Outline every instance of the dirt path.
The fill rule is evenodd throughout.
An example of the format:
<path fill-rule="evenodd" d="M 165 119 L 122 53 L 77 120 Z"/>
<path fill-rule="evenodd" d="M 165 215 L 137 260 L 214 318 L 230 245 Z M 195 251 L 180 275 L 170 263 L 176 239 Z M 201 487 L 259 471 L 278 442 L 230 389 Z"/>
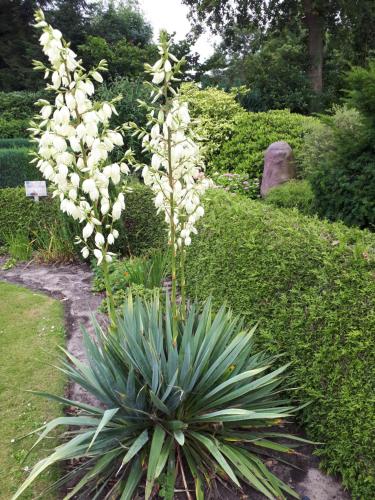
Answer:
<path fill-rule="evenodd" d="M 29 264 L 20 264 L 9 270 L 5 271 L 0 269 L 0 280 L 22 285 L 33 290 L 45 293 L 61 301 L 64 305 L 67 336 L 67 347 L 69 351 L 82 361 L 87 361 L 82 344 L 82 326 L 92 333 L 91 320 L 91 315 L 96 312 L 101 302 L 102 296 L 91 293 L 91 286 L 92 274 L 88 266 L 83 264 L 74 264 L 51 266 L 33 263 Z M 271 469 L 282 479 L 293 487 L 301 496 L 301 500 L 350 500 L 350 496 L 342 488 L 339 482 L 334 478 L 324 475 L 318 468 L 318 459 L 312 455 L 312 446 L 306 446 L 301 450 L 303 454 L 296 459 L 296 464 L 301 470 L 294 469 L 284 465 L 269 464 Z M 76 384 L 71 384 L 68 390 L 70 399 L 91 403 L 95 402 L 94 398 Z M 241 497 L 228 490 L 220 488 L 218 496 L 223 500 L 228 499 L 237 499 Z M 249 493 L 250 500 L 264 500 L 263 496 L 253 492 Z M 6 259 L 0 258 L 0 267 Z"/>

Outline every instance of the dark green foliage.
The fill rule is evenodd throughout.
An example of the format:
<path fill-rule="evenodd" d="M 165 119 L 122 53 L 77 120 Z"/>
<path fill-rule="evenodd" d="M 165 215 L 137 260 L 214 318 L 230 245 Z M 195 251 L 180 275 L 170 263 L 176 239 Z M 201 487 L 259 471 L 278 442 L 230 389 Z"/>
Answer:
<path fill-rule="evenodd" d="M 29 148 L 31 144 L 29 140 L 25 138 L 10 138 L 8 139 L 4 138 L 0 138 L 0 149 L 22 148 Z"/>
<path fill-rule="evenodd" d="M 224 143 L 215 159 L 212 163 L 213 169 L 222 172 L 246 173 L 252 178 L 258 178 L 262 175 L 264 160 L 264 152 L 271 143 L 278 141 L 287 141 L 293 150 L 297 160 L 300 152 L 303 146 L 303 138 L 305 133 L 308 128 L 308 124 L 316 119 L 310 118 L 284 110 L 278 111 L 270 111 L 266 113 L 242 113 L 236 116 L 235 129 L 230 139 Z"/>
<path fill-rule="evenodd" d="M 154 205 L 152 192 L 149 188 L 141 184 L 135 184 L 132 188 L 132 192 L 126 193 L 125 198 L 126 208 L 123 219 L 119 228 L 120 235 L 116 246 L 123 253 L 130 255 L 139 255 L 145 253 L 151 249 L 164 248 L 167 237 L 167 227 L 165 223 L 162 214 L 157 214 Z"/>
<path fill-rule="evenodd" d="M 9 187 L 15 187 L 23 185 L 25 180 L 40 180 L 43 178 L 41 174 L 34 164 L 30 164 L 30 160 L 32 159 L 29 154 L 30 149 L 22 148 L 12 148 L 10 149 L 0 149 L 0 188 Z"/>
<path fill-rule="evenodd" d="M 310 215 L 314 214 L 314 195 L 308 181 L 304 180 L 292 180 L 270 190 L 265 198 L 265 203 L 273 205 L 280 208 L 297 208 L 302 213 L 306 215 Z"/>
<path fill-rule="evenodd" d="M 39 203 L 35 203 L 32 199 L 26 197 L 24 188 L 19 188 L 10 188 L 0 189 L 0 243 L 5 243 L 10 235 L 14 235 L 18 233 L 27 233 L 30 242 L 33 242 L 33 249 L 39 249 L 38 238 L 43 238 L 43 234 L 50 232 L 52 228 L 58 227 L 61 236 L 73 242 L 75 233 L 75 228 L 72 221 L 60 211 L 58 203 L 56 199 L 46 198 L 41 199 Z"/>
<path fill-rule="evenodd" d="M 121 126 L 128 121 L 133 121 L 141 126 L 146 124 L 145 110 L 140 108 L 138 100 L 148 101 L 150 93 L 143 81 L 139 79 L 133 81 L 126 78 L 117 78 L 109 83 L 105 83 L 98 88 L 96 95 L 98 100 L 110 100 L 120 95 L 122 96 L 122 99 L 116 103 L 116 109 L 119 116 L 113 116 L 111 120 L 111 127 Z M 132 148 L 140 161 L 145 158 L 142 152 L 142 148 L 140 142 L 137 138 L 132 137 L 133 131 L 123 131 L 125 148 Z M 119 153 L 122 157 L 123 153 L 121 150 Z"/>
<path fill-rule="evenodd" d="M 356 110 L 346 111 L 340 111 L 342 116 L 348 118 L 343 121 L 337 119 L 338 110 L 330 119 L 326 119 L 328 134 L 328 140 L 323 141 L 324 147 L 317 145 L 315 157 L 320 160 L 316 162 L 315 168 L 310 168 L 309 176 L 316 200 L 316 206 L 319 214 L 332 220 L 340 219 L 349 225 L 356 225 L 373 229 L 375 225 L 375 122 L 374 118 L 375 102 L 375 63 L 371 63 L 368 69 L 354 68 L 348 76 L 348 103 L 358 107 L 360 114 Z"/>
<path fill-rule="evenodd" d="M 29 123 L 35 112 L 35 108 L 34 103 L 40 98 L 45 98 L 49 95 L 44 91 L 38 92 L 22 91 L 17 91 L 13 92 L 0 92 L 0 138 L 12 138 L 27 137 L 28 135 L 27 128 L 29 127 Z"/>
<path fill-rule="evenodd" d="M 278 210 L 271 206 L 219 191 L 208 193 L 205 204 L 206 214 L 199 226 L 198 233 L 188 251 L 186 270 L 189 296 L 203 300 L 211 293 L 218 308 L 224 300 L 238 313 L 244 314 L 248 323 L 259 321 L 259 344 L 273 352 L 285 352 L 292 365 L 301 398 L 305 401 L 312 400 L 312 404 L 303 410 L 303 420 L 310 437 L 323 443 L 319 450 L 323 465 L 329 472 L 341 474 L 345 486 L 351 489 L 354 498 L 375 499 L 375 442 L 374 438 L 375 418 L 373 396 L 375 389 L 375 346 L 373 337 L 375 329 L 375 237 L 370 233 L 304 216 L 293 210 Z"/>
<path fill-rule="evenodd" d="M 375 129 L 375 60 L 371 60 L 369 64 L 368 68 L 355 67 L 349 73 L 347 78 L 348 94 L 348 102 L 360 111 L 371 122 L 371 126 Z"/>
<path fill-rule="evenodd" d="M 255 352 L 253 336 L 255 329 L 244 328 L 243 321 L 223 307 L 215 315 L 209 300 L 201 311 L 192 305 L 185 320 L 177 320 L 178 336 L 174 341 L 171 329 L 173 314 L 169 302 L 162 304 L 156 295 L 152 301 L 128 300 L 116 322 L 115 329 L 110 334 L 95 323 L 95 340 L 85 333 L 85 342 L 88 364 L 84 364 L 66 351 L 59 368 L 84 389 L 93 395 L 98 404 L 94 406 L 46 393 L 37 394 L 75 407 L 76 415 L 52 420 L 33 432 L 38 436 L 36 446 L 58 426 L 64 426 L 60 446 L 53 449 L 47 457 L 37 463 L 13 498 L 18 499 L 26 489 L 48 466 L 74 458 L 78 459 L 70 470 L 56 485 L 73 480 L 75 487 L 66 495 L 66 500 L 79 493 L 89 498 L 100 498 L 105 490 L 112 499 L 129 500 L 137 495 L 138 487 L 144 489 L 141 496 L 149 500 L 155 488 L 163 490 L 165 500 L 173 500 L 178 481 L 189 473 L 194 482 L 197 499 L 203 499 L 215 478 L 225 478 L 228 483 L 241 489 L 239 478 L 260 492 L 268 499 L 300 498 L 291 488 L 267 469 L 267 459 L 280 460 L 293 453 L 300 439 L 283 433 L 283 427 L 274 425 L 296 413 L 289 397 L 281 394 L 290 384 L 284 375 L 288 365 L 279 366 L 279 357 Z"/>

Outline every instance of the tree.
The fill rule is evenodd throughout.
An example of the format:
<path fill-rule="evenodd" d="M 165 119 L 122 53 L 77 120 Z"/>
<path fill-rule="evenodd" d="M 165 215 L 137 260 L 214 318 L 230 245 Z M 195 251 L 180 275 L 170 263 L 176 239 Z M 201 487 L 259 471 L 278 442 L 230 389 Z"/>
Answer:
<path fill-rule="evenodd" d="M 36 88 L 41 80 L 40 76 L 35 76 L 30 61 L 38 52 L 38 46 L 37 39 L 30 25 L 33 20 L 33 12 L 36 7 L 36 0 L 1 0 L 0 19 L 0 90 L 10 91 L 11 90 L 21 90 L 29 88 Z"/>
<path fill-rule="evenodd" d="M 355 43 L 360 46 L 357 50 L 367 56 L 371 47 L 375 47 L 375 40 L 370 27 L 361 10 L 362 3 L 366 5 L 366 10 L 370 12 L 372 19 L 375 15 L 374 2 L 370 0 L 301 0 L 213 0 L 209 2 L 205 0 L 183 0 L 184 4 L 189 5 L 194 16 L 197 32 L 201 30 L 203 24 L 207 24 L 215 31 L 222 34 L 227 45 L 232 44 L 237 29 L 246 28 L 250 26 L 261 30 L 265 33 L 276 28 L 291 27 L 301 25 L 305 26 L 307 33 L 307 39 L 306 43 L 309 59 L 308 73 L 311 86 L 316 94 L 320 94 L 323 89 L 324 50 L 327 33 L 335 33 L 343 30 L 348 33 L 350 27 L 355 29 Z M 366 31 L 366 42 L 370 44 L 364 48 L 361 42 L 361 34 Z"/>
<path fill-rule="evenodd" d="M 97 13 L 94 17 L 91 24 L 91 34 L 97 36 L 104 38 L 110 44 L 125 40 L 131 44 L 143 47 L 150 44 L 152 39 L 152 28 L 149 23 L 145 20 L 136 2 L 130 0 L 115 3 L 111 0 L 106 8 L 99 4 Z"/>

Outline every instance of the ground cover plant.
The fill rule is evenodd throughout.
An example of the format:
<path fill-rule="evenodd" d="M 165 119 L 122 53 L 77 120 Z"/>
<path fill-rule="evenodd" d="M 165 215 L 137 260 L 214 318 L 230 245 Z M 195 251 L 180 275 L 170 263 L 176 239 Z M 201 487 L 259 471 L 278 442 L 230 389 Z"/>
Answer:
<path fill-rule="evenodd" d="M 32 437 L 18 442 L 19 437 L 28 433 L 41 425 L 45 420 L 61 416 L 61 407 L 57 403 L 33 397 L 26 389 L 50 390 L 62 396 L 66 378 L 51 366 L 57 358 L 59 353 L 57 345 L 63 344 L 64 340 L 62 306 L 58 301 L 11 284 L 0 283 L 0 354 L 1 358 L 0 375 L 0 406 L 2 410 L 2 420 L 0 442 L 0 499 L 9 499 L 15 492 L 18 483 L 27 476 L 27 470 L 46 453 L 44 449 L 33 450 L 29 456 L 27 454 L 34 440 Z M 58 478 L 58 471 L 51 469 L 38 480 L 22 498 L 32 500 Z M 47 448 L 57 442 L 52 440 L 47 446 Z M 56 498 L 53 493 L 48 498 Z"/>
<path fill-rule="evenodd" d="M 205 216 L 198 228 L 198 235 L 193 245 L 188 249 L 186 272 L 188 295 L 202 301 L 212 293 L 215 307 L 219 308 L 224 301 L 250 325 L 259 320 L 258 346 L 272 353 L 285 352 L 285 359 L 292 362 L 291 369 L 301 399 L 312 403 L 302 411 L 302 420 L 310 438 L 323 443 L 318 449 L 321 463 L 328 472 L 342 475 L 343 484 L 352 492 L 354 498 L 371 498 L 375 496 L 374 442 L 373 435 L 375 414 L 371 395 L 375 389 L 375 352 L 373 338 L 375 327 L 375 239 L 371 233 L 305 216 L 295 210 L 283 209 L 216 190 L 208 193 L 205 200 Z"/>
<path fill-rule="evenodd" d="M 103 236 L 104 228 L 113 236 L 112 220 L 118 220 L 123 207 L 121 194 L 116 191 L 114 204 L 108 219 L 96 222 L 91 214 L 105 200 L 110 205 L 108 183 L 100 190 L 107 155 L 89 165 L 83 152 L 90 158 L 106 139 L 106 126 L 99 131 L 98 143 L 89 144 L 85 122 L 78 113 L 66 111 L 72 119 L 72 135 L 81 135 L 80 152 L 72 163 L 89 184 L 88 195 L 96 204 L 94 209 L 86 199 L 87 213 L 78 217 L 86 224 L 82 234 L 85 242 L 83 253 L 87 257 L 91 250 L 103 272 L 108 301 L 109 326 L 103 332 L 97 323 L 95 341 L 86 336 L 89 367 L 65 352 L 71 363 L 64 360 L 61 369 L 105 404 L 93 406 L 48 394 L 43 396 L 73 406 L 79 410 L 76 416 L 51 421 L 38 429 L 37 445 L 59 425 L 65 426 L 64 439 L 47 457 L 38 462 L 13 498 L 18 498 L 44 470 L 57 462 L 82 458 L 70 472 L 56 483 L 60 485 L 71 479 L 78 480 L 65 498 L 72 498 L 77 492 L 97 497 L 131 499 L 137 488 L 143 489 L 146 500 L 162 487 L 164 498 L 173 500 L 177 477 L 181 478 L 186 495 L 190 498 L 186 477 L 187 471 L 194 482 L 196 498 L 204 498 L 204 488 L 217 478 L 224 479 L 241 490 L 241 479 L 271 499 L 298 495 L 269 471 L 261 458 L 270 451 L 293 453 L 291 447 L 278 441 L 284 439 L 298 440 L 271 428 L 297 410 L 280 391 L 289 386 L 283 375 L 288 365 L 273 366 L 280 354 L 270 357 L 253 351 L 252 337 L 256 328 L 245 327 L 242 320 L 223 307 L 215 314 L 208 299 L 202 310 L 188 303 L 185 291 L 184 261 L 195 234 L 198 220 L 205 214 L 200 199 L 209 184 L 202 174 L 200 152 L 191 128 L 188 107 L 174 85 L 183 65 L 171 52 L 167 33 L 161 33 L 158 49 L 160 58 L 153 66 L 145 65 L 150 78 L 152 104 L 141 103 L 147 110 L 148 121 L 145 128 L 129 123 L 151 157 L 150 164 L 136 165 L 153 194 L 156 208 L 164 215 L 167 226 L 171 267 L 171 294 L 161 306 L 157 295 L 151 301 L 129 298 L 120 317 L 116 314 L 108 269 L 112 256 Z M 75 58 L 57 30 L 46 24 L 42 11 L 36 13 L 36 27 L 42 29 L 41 42 L 52 66 L 52 81 L 56 90 L 69 81 L 69 68 L 77 69 Z M 53 178 L 61 195 L 62 209 L 74 216 L 74 209 L 84 209 L 67 190 L 67 176 L 55 171 Z M 74 99 L 74 109 L 84 102 L 91 108 L 78 84 L 89 77 L 81 67 L 67 93 Z M 49 168 L 43 159 L 39 165 L 45 172 L 54 168 L 59 154 L 56 144 L 61 137 L 55 116 L 50 124 L 54 134 Z M 42 156 L 46 132 L 41 124 L 35 135 L 42 137 L 38 155 Z M 88 241 L 95 229 L 95 248 Z M 134 276 L 146 277 L 135 265 Z M 177 300 L 177 286 L 181 290 L 181 301 Z"/>

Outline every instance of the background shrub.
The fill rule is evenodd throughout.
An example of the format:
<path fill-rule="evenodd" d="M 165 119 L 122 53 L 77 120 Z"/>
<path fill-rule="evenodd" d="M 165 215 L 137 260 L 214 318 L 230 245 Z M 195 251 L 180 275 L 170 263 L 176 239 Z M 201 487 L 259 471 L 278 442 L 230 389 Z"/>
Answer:
<path fill-rule="evenodd" d="M 284 183 L 279 186 L 272 188 L 264 199 L 265 203 L 273 205 L 280 208 L 296 208 L 301 212 L 307 215 L 312 215 L 314 212 L 314 195 L 310 183 L 306 180 L 291 180 L 291 181 Z"/>
<path fill-rule="evenodd" d="M 297 170 L 300 164 L 299 156 L 303 148 L 303 139 L 310 123 L 318 121 L 317 119 L 289 112 L 287 109 L 274 111 L 255 113 L 250 112 L 238 114 L 235 120 L 235 129 L 230 139 L 223 144 L 219 153 L 212 162 L 212 168 L 221 172 L 247 173 L 251 178 L 258 178 L 262 176 L 264 160 L 264 152 L 271 143 L 278 141 L 286 141 L 293 149 L 297 162 Z"/>
<path fill-rule="evenodd" d="M 22 148 L 29 148 L 31 144 L 29 140 L 25 138 L 8 138 L 10 139 L 4 138 L 0 138 L 0 149 Z"/>
<path fill-rule="evenodd" d="M 370 233 L 304 216 L 297 211 L 276 209 L 272 206 L 217 190 L 208 194 L 205 202 L 206 214 L 199 226 L 198 234 L 188 252 L 186 270 L 189 296 L 203 300 L 211 293 L 217 306 L 226 301 L 236 312 L 244 315 L 249 324 L 259 321 L 258 341 L 261 346 L 277 353 L 285 352 L 290 361 L 303 401 L 312 400 L 312 404 L 304 409 L 302 417 L 310 437 L 324 443 L 319 449 L 323 465 L 329 472 L 342 474 L 344 485 L 352 490 L 353 498 L 375 498 L 375 449 L 374 438 L 375 418 L 373 398 L 375 387 L 375 349 L 374 345 L 375 317 L 375 237 Z"/>
<path fill-rule="evenodd" d="M 25 148 L 10 148 L 8 149 L 0 149 L 0 188 L 9 187 L 15 187 L 23 185 L 25 180 L 40 180 L 44 178 L 34 164 L 30 164 L 31 158 L 29 154 L 29 149 Z"/>
<path fill-rule="evenodd" d="M 75 221 L 60 211 L 58 200 L 50 198 L 42 198 L 38 204 L 31 199 L 26 197 L 24 188 L 0 188 L 0 245 L 6 243 L 8 235 L 26 231 L 34 249 L 48 249 L 48 245 L 58 232 L 65 240 L 72 241 L 78 230 Z M 162 215 L 157 215 L 153 203 L 152 192 L 142 184 L 134 184 L 132 192 L 126 194 L 126 208 L 123 219 L 118 224 L 120 235 L 113 250 L 123 255 L 140 255 L 152 249 L 165 247 L 166 229 Z M 59 240 L 58 254 L 62 261 L 62 251 Z M 75 246 L 78 255 L 80 248 Z"/>
<path fill-rule="evenodd" d="M 327 138 L 323 143 L 324 147 L 320 151 L 318 142 L 312 149 L 318 152 L 312 155 L 313 164 L 309 167 L 308 174 L 316 200 L 316 207 L 319 214 L 332 220 L 340 219 L 349 225 L 374 228 L 375 224 L 375 122 L 372 112 L 375 107 L 375 63 L 371 63 L 368 69 L 360 68 L 354 68 L 348 77 L 349 91 L 348 103 L 358 107 L 360 112 L 353 110 L 337 110 L 333 117 L 327 119 L 325 128 L 320 135 L 327 134 Z"/>
<path fill-rule="evenodd" d="M 40 233 L 48 231 L 54 226 L 59 225 L 60 232 L 66 236 L 70 240 L 74 239 L 74 234 L 70 219 L 60 211 L 58 201 L 49 197 L 41 199 L 39 203 L 35 203 L 33 199 L 26 197 L 24 188 L 8 188 L 0 189 L 0 243 L 6 243 L 9 235 L 14 235 L 18 233 L 26 233 L 30 241 L 35 241 Z"/>
<path fill-rule="evenodd" d="M 155 208 L 153 200 L 153 194 L 149 188 L 140 183 L 132 185 L 132 192 L 126 193 L 125 198 L 126 208 L 121 222 L 122 226 L 118 228 L 120 235 L 117 241 L 116 249 L 123 254 L 132 255 L 139 255 L 146 252 L 151 249 L 162 248 L 165 246 L 167 226 L 164 222 L 163 214 L 157 214 Z"/>
<path fill-rule="evenodd" d="M 27 129 L 29 126 L 29 122 L 35 113 L 34 103 L 40 98 L 48 98 L 48 94 L 44 91 L 37 92 L 25 91 L 18 91 L 14 92 L 0 92 L 0 138 L 9 138 L 26 137 L 28 134 Z"/>
<path fill-rule="evenodd" d="M 237 115 L 246 115 L 246 112 L 236 100 L 236 94 L 227 92 L 213 87 L 209 87 L 202 90 L 195 84 L 191 83 L 184 83 L 181 88 L 183 97 L 188 102 L 191 115 L 196 121 L 195 128 L 196 133 L 203 138 L 202 151 L 207 167 L 208 172 L 212 172 L 215 167 L 215 160 L 225 142 L 228 141 L 235 130 Z"/>

